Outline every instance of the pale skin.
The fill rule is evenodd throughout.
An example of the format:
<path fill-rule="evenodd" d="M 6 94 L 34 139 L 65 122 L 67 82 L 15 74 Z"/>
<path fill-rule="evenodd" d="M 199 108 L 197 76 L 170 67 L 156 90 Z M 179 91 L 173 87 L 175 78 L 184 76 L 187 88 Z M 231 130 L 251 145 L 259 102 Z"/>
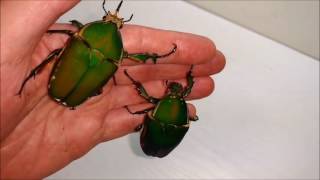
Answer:
<path fill-rule="evenodd" d="M 162 59 L 155 65 L 150 62 L 145 64 L 124 60 L 121 67 L 115 75 L 117 82 L 116 87 L 111 80 L 103 89 L 103 93 L 90 99 L 73 110 L 67 108 L 54 102 L 47 94 L 47 84 L 53 63 L 49 64 L 36 78 L 29 81 L 20 97 L 15 96 L 23 80 L 32 69 L 44 60 L 49 53 L 55 49 L 63 47 L 69 36 L 58 34 L 46 34 L 47 29 L 68 29 L 74 31 L 78 30 L 68 24 L 54 24 L 57 18 L 77 4 L 78 0 L 59 1 L 1 1 L 1 178 L 43 178 L 61 169 L 73 161 L 81 157 L 98 144 L 129 134 L 139 125 L 143 122 L 144 115 L 132 115 L 123 107 L 128 105 L 131 110 L 140 110 L 150 106 L 146 101 L 139 96 L 131 82 L 123 73 L 125 68 L 136 80 L 141 81 L 151 96 L 158 97 L 164 96 L 165 90 L 165 80 L 173 80 L 186 85 L 185 76 L 191 64 L 195 64 L 192 73 L 195 77 L 195 84 L 187 100 L 204 98 L 213 92 L 214 84 L 210 76 L 219 72 L 224 68 L 225 59 L 222 53 L 216 49 L 212 41 L 204 37 L 196 35 L 162 30 L 133 25 L 125 25 L 121 30 L 124 46 L 129 53 L 150 52 L 164 53 L 170 51 L 173 43 L 177 44 L 177 51 L 168 57 Z M 189 103 L 190 116 L 196 116 L 196 110 L 194 106 Z"/>

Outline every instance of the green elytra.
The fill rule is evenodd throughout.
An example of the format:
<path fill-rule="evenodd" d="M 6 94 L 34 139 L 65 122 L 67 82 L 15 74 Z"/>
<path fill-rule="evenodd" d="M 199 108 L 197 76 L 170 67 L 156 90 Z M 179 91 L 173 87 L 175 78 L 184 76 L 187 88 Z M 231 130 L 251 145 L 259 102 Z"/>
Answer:
<path fill-rule="evenodd" d="M 150 58 L 155 64 L 157 59 L 169 56 L 176 51 L 177 46 L 175 44 L 172 50 L 166 54 L 160 55 L 153 53 L 140 53 L 130 54 L 124 50 L 121 35 L 119 29 L 121 29 L 124 23 L 132 20 L 133 14 L 127 21 L 117 16 L 123 1 L 120 2 L 114 14 L 109 11 L 107 12 L 104 7 L 106 1 L 104 0 L 102 6 L 105 13 L 102 20 L 88 23 L 84 25 L 78 21 L 74 20 L 70 21 L 73 25 L 77 27 L 78 31 L 74 32 L 67 30 L 48 30 L 47 33 L 62 33 L 71 36 L 64 48 L 53 50 L 44 61 L 30 72 L 28 76 L 24 80 L 17 94 L 21 95 L 26 82 L 36 75 L 51 61 L 56 60 L 50 76 L 48 87 L 48 93 L 51 98 L 60 103 L 72 109 L 85 101 L 90 97 L 100 94 L 102 88 L 114 75 L 122 61 L 125 58 L 144 63 Z"/>
<path fill-rule="evenodd" d="M 150 103 L 152 103 L 154 106 L 141 111 L 131 112 L 129 108 L 126 106 L 127 110 L 132 114 L 146 114 L 145 116 L 143 125 L 138 127 L 136 130 L 143 128 L 140 137 L 140 143 L 141 147 L 145 154 L 161 158 L 167 155 L 180 143 L 187 132 L 189 128 L 190 121 L 194 121 L 198 120 L 198 116 L 190 117 L 185 99 L 185 97 L 189 95 L 192 89 L 194 83 L 193 78 L 191 74 L 192 66 L 191 67 L 187 74 L 187 85 L 184 89 L 181 84 L 174 82 L 167 84 L 167 93 L 163 98 L 159 99 L 149 96 L 147 92 L 141 83 L 135 80 L 130 76 L 126 70 L 124 71 L 126 75 L 133 83 L 135 85 L 139 95 L 141 96 Z"/>

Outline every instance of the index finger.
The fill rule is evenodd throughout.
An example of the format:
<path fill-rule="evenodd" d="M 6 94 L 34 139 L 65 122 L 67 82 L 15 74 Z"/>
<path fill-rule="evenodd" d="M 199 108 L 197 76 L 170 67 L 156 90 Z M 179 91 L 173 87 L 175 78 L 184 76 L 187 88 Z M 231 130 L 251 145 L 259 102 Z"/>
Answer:
<path fill-rule="evenodd" d="M 134 53 L 156 53 L 160 55 L 165 54 L 171 51 L 173 47 L 173 43 L 177 45 L 177 49 L 174 53 L 167 57 L 158 59 L 157 63 L 180 64 L 185 64 L 189 65 L 194 64 L 202 64 L 208 61 L 212 60 L 216 53 L 216 48 L 213 42 L 209 39 L 205 37 L 193 34 L 187 33 L 164 30 L 156 29 L 142 26 L 134 25 L 125 25 L 121 30 L 124 46 L 125 49 L 129 54 Z M 127 60 L 123 62 L 123 65 L 128 65 L 137 64 L 133 61 Z M 147 63 L 152 63 L 152 62 L 148 60 Z"/>

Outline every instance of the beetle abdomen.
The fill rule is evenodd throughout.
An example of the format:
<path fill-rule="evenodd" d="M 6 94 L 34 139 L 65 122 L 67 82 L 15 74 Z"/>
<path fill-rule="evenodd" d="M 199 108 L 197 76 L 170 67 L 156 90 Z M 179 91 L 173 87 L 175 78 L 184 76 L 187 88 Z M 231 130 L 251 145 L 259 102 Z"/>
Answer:
<path fill-rule="evenodd" d="M 152 114 L 148 114 L 145 119 L 144 126 L 143 130 L 140 137 L 140 143 L 143 150 L 145 154 L 158 157 L 163 157 L 170 153 L 181 141 L 185 135 L 188 130 L 189 126 L 188 111 L 187 106 L 185 100 L 177 96 L 169 95 L 158 102 Z"/>
<path fill-rule="evenodd" d="M 159 121 L 150 119 L 147 115 L 145 122 L 143 130 L 140 137 L 140 142 L 142 149 L 143 150 L 145 154 L 152 156 L 161 157 L 163 157 L 170 153 L 181 141 L 185 135 L 189 128 L 188 125 L 182 126 L 176 126 L 176 125 L 160 123 Z"/>

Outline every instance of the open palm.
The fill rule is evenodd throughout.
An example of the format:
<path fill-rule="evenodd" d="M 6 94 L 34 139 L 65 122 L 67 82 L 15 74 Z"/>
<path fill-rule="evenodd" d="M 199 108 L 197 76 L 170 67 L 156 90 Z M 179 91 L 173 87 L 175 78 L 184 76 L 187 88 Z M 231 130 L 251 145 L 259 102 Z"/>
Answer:
<path fill-rule="evenodd" d="M 195 64 L 192 73 L 195 77 L 195 85 L 187 99 L 196 99 L 208 96 L 213 90 L 213 82 L 209 75 L 222 71 L 225 61 L 223 55 L 215 49 L 214 44 L 206 38 L 190 34 L 166 31 L 131 25 L 125 25 L 121 30 L 125 48 L 129 53 L 148 52 L 166 53 L 172 48 L 172 43 L 177 44 L 177 51 L 168 57 L 159 60 L 157 64 L 139 64 L 126 59 L 115 75 L 117 86 L 110 80 L 105 86 L 101 95 L 93 97 L 79 106 L 75 110 L 71 110 L 51 100 L 47 93 L 47 84 L 53 63 L 49 64 L 35 79 L 28 82 L 21 96 L 15 96 L 23 80 L 30 71 L 44 59 L 51 51 L 64 46 L 68 37 L 60 34 L 45 34 L 47 29 L 68 29 L 74 31 L 78 30 L 70 25 L 62 24 L 53 24 L 59 16 L 75 5 L 78 1 L 34 1 L 18 1 L 14 2 L 1 2 L 1 134 L 1 173 L 2 177 L 29 178 L 41 178 L 50 175 L 86 153 L 97 144 L 128 134 L 143 122 L 143 115 L 132 115 L 123 107 L 127 105 L 133 110 L 140 110 L 150 106 L 137 93 L 134 87 L 123 72 L 124 68 L 136 79 L 142 82 L 149 94 L 156 97 L 160 97 L 164 95 L 166 88 L 164 80 L 173 80 L 185 84 L 185 76 L 191 65 Z M 191 116 L 195 115 L 195 108 L 189 104 Z"/>

